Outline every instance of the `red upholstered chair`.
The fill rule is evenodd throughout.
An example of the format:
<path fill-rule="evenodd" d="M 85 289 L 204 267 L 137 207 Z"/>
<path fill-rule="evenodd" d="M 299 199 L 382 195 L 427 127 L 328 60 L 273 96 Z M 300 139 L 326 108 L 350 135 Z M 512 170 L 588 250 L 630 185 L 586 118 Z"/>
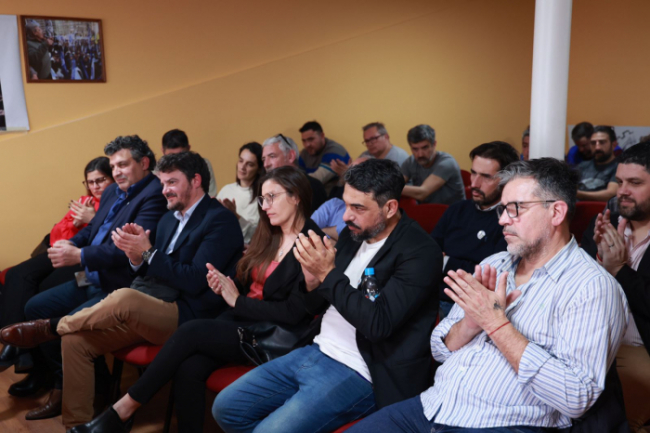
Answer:
<path fill-rule="evenodd" d="M 362 420 L 360 419 L 355 421 L 354 421 L 342 426 L 333 432 L 331 433 L 341 433 L 345 431 L 360 421 Z"/>
<path fill-rule="evenodd" d="M 466 187 L 471 185 L 471 174 L 469 171 L 460 169 L 463 182 L 464 186 L 466 186 Z"/>
<path fill-rule="evenodd" d="M 255 367 L 251 365 L 244 366 L 235 364 L 225 366 L 213 372 L 208 379 L 205 386 L 212 391 L 218 393 L 242 376 Z"/>
<path fill-rule="evenodd" d="M 407 212 L 408 215 L 409 211 L 409 210 L 418 205 L 417 201 L 415 199 L 402 196 L 399 202 L 399 204 L 400 208 Z"/>
<path fill-rule="evenodd" d="M 465 186 L 465 193 L 466 199 L 472 199 L 472 195 L 471 186 Z"/>
<path fill-rule="evenodd" d="M 11 267 L 5 269 L 1 272 L 0 273 L 0 284 L 4 285 L 5 283 L 6 274 Z"/>
<path fill-rule="evenodd" d="M 594 201 L 579 201 L 576 206 L 576 213 L 570 225 L 570 231 L 575 237 L 577 242 L 580 244 L 585 230 L 586 230 L 591 220 L 596 215 L 604 210 L 607 203 Z"/>
<path fill-rule="evenodd" d="M 418 222 L 427 233 L 431 233 L 433 229 L 448 207 L 448 205 L 438 204 L 419 204 L 421 205 L 414 206 L 410 209 L 406 210 L 407 215 Z"/>

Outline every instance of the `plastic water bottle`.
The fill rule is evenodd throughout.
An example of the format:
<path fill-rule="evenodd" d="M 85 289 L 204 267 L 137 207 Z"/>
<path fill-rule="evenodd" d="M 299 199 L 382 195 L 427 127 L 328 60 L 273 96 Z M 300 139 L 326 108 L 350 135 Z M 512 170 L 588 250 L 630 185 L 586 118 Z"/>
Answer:
<path fill-rule="evenodd" d="M 376 279 L 374 275 L 374 268 L 366 268 L 364 271 L 364 275 L 362 279 L 360 284 L 360 288 L 365 297 L 369 299 L 374 302 L 380 293 L 380 288 Z"/>

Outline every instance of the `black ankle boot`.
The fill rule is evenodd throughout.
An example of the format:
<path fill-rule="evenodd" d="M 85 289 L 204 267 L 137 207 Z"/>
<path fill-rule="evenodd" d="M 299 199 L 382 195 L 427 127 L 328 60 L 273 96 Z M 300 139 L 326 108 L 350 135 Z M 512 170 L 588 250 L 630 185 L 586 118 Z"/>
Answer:
<path fill-rule="evenodd" d="M 22 380 L 11 385 L 8 390 L 9 394 L 16 397 L 26 397 L 35 394 L 44 388 L 47 388 L 51 386 L 51 381 L 47 379 L 46 374 L 42 373 L 43 372 L 32 371 Z"/>
<path fill-rule="evenodd" d="M 76 426 L 66 432 L 69 433 L 129 433 L 133 425 L 133 417 L 132 417 L 126 421 L 122 421 L 116 411 L 111 406 L 98 417 L 88 423 Z"/>

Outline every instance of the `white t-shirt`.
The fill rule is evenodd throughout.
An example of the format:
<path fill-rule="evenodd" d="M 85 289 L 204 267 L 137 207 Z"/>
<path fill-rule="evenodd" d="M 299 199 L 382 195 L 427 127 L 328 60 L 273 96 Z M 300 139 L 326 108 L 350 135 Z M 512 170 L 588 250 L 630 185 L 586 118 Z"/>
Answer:
<path fill-rule="evenodd" d="M 368 381 L 372 382 L 369 370 L 358 349 L 356 338 L 356 329 L 331 305 L 325 313 L 322 320 L 320 332 L 314 340 L 324 354 L 356 371 Z M 349 278 L 351 287 L 357 288 L 367 266 L 385 242 L 386 238 L 380 241 L 370 244 L 364 241 L 344 273 Z"/>
<path fill-rule="evenodd" d="M 236 210 L 240 217 L 239 222 L 243 235 L 245 243 L 250 243 L 252 236 L 256 229 L 259 222 L 259 213 L 257 200 L 251 201 L 251 189 L 243 187 L 236 183 L 232 183 L 224 186 L 217 195 L 217 199 L 222 200 L 226 198 L 231 199 L 235 199 Z"/>

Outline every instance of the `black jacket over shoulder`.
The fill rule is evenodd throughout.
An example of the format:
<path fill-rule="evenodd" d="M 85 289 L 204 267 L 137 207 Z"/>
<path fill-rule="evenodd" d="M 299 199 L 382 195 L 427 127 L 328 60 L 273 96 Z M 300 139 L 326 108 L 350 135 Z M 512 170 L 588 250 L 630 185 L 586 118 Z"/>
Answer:
<path fill-rule="evenodd" d="M 647 350 L 650 354 L 650 249 L 647 249 L 636 271 L 626 265 L 619 271 L 615 277 L 622 287 L 627 299 L 641 337 Z M 581 247 L 596 259 L 597 247 L 593 240 L 595 224 L 595 217 L 583 235 Z M 611 221 L 615 228 L 618 226 L 619 214 L 611 213 Z"/>
<path fill-rule="evenodd" d="M 345 319 L 356 328 L 357 346 L 369 369 L 372 378 L 376 403 L 379 408 L 413 397 L 427 389 L 431 384 L 433 364 L 430 348 L 430 335 L 436 320 L 439 299 L 437 285 L 441 278 L 443 257 L 440 248 L 416 222 L 403 213 L 401 219 L 384 244 L 367 266 L 374 268 L 382 294 L 373 302 L 365 298 L 361 291 L 351 286 L 345 271 L 362 244 L 352 240 L 348 227 L 343 230 L 337 244 L 336 267 L 315 291 L 332 304 Z"/>
<path fill-rule="evenodd" d="M 323 303 L 323 298 L 314 293 L 303 295 L 305 284 L 301 266 L 295 258 L 292 251 L 289 251 L 277 267 L 266 280 L 263 289 L 263 300 L 253 299 L 246 296 L 250 289 L 251 281 L 244 285 L 235 280 L 241 295 L 237 300 L 233 312 L 236 318 L 251 321 L 269 321 L 277 323 L 294 325 L 311 321 L 314 315 L 310 313 Z M 307 235 L 308 230 L 312 230 L 322 237 L 324 233 L 310 218 L 302 228 L 301 233 Z"/>

